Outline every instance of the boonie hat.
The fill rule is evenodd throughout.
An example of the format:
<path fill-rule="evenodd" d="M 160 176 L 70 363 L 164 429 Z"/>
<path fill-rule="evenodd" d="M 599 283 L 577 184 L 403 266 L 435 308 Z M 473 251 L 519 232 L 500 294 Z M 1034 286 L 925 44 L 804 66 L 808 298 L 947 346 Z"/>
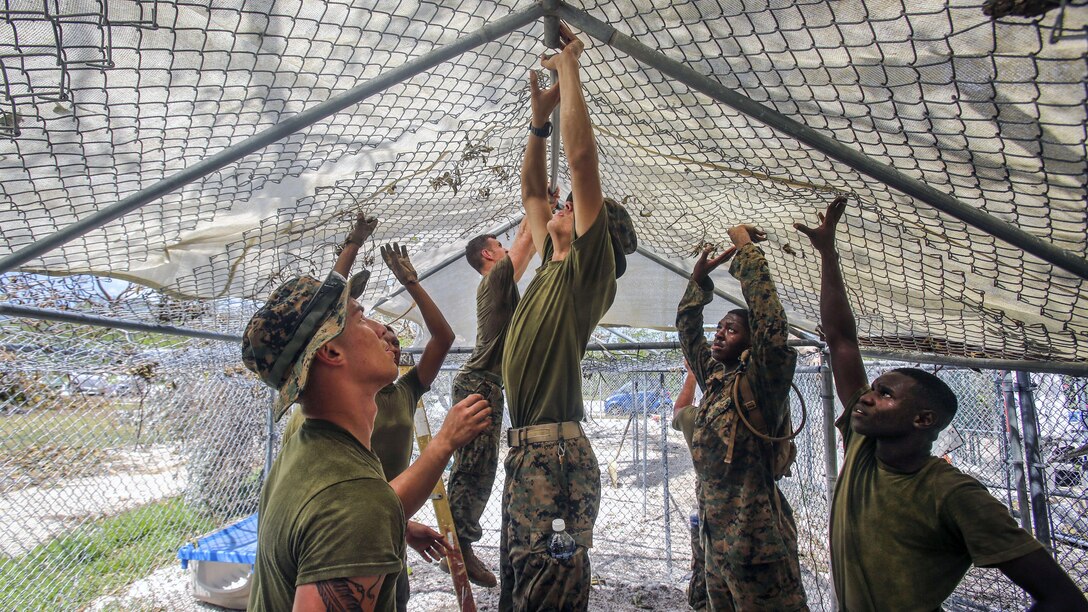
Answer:
<path fill-rule="evenodd" d="M 347 312 L 347 300 L 356 298 L 363 293 L 370 272 L 365 271 L 355 275 L 348 281 L 336 272 L 331 272 L 323 283 L 310 276 L 295 277 L 280 285 L 270 296 L 267 302 L 253 315 L 243 335 L 242 356 L 245 366 L 257 374 L 264 383 L 279 391 L 274 407 L 274 418 L 279 420 L 305 387 L 313 358 L 318 349 L 343 331 Z"/>
<path fill-rule="evenodd" d="M 608 212 L 608 228 L 613 249 L 616 268 L 616 279 L 620 278 L 626 271 L 626 255 L 634 253 L 637 249 L 637 237 L 632 218 L 623 206 L 614 199 L 606 197 L 603 200 Z M 573 201 L 573 191 L 567 195 L 566 201 Z"/>

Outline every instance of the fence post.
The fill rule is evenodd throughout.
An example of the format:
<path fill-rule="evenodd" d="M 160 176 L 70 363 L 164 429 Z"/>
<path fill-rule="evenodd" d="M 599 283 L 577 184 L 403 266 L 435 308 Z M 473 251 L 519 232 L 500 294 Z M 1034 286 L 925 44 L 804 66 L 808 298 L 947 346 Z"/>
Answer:
<path fill-rule="evenodd" d="M 643 434 L 644 438 L 642 446 L 641 470 L 643 501 L 643 516 L 646 517 L 648 513 L 648 463 L 649 429 L 647 395 L 645 384 L 641 400 L 641 415 L 643 418 Z M 640 371 L 639 378 L 645 378 L 645 373 Z"/>
<path fill-rule="evenodd" d="M 267 478 L 273 459 L 273 450 L 275 443 L 276 432 L 275 428 L 274 407 L 277 395 L 274 390 L 269 389 L 269 405 L 266 414 L 267 437 L 265 459 L 262 475 L 262 482 Z"/>
<path fill-rule="evenodd" d="M 1008 373 L 1001 373 L 1001 388 L 1004 401 L 1004 411 L 1005 433 L 1008 437 L 1006 461 L 1012 473 L 1011 475 L 1017 494 L 1021 526 L 1030 533 L 1035 534 L 1029 513 L 1031 506 L 1028 495 L 1025 476 L 1024 441 L 1021 436 L 1018 410 L 1014 393 L 1014 384 L 1008 377 Z"/>
<path fill-rule="evenodd" d="M 1052 555 L 1053 551 L 1049 522 L 1045 481 L 1042 465 L 1035 406 L 1031 389 L 1030 373 L 1016 371 L 1017 387 L 1020 403 L 1026 462 L 1030 488 L 1032 516 L 1035 536 Z"/>
<path fill-rule="evenodd" d="M 824 438 L 825 448 L 826 492 L 828 508 L 830 509 L 833 501 L 838 472 L 835 427 L 835 402 L 833 374 L 828 351 L 824 349 L 819 352 L 822 376 L 822 387 Z"/>
<path fill-rule="evenodd" d="M 663 486 L 664 521 L 667 570 L 671 578 L 672 572 L 671 537 L 669 474 L 667 436 L 667 423 L 668 405 L 661 408 L 660 418 L 661 428 L 661 452 L 663 476 L 662 480 Z M 665 390 L 665 375 L 662 371 L 659 376 L 659 390 Z"/>

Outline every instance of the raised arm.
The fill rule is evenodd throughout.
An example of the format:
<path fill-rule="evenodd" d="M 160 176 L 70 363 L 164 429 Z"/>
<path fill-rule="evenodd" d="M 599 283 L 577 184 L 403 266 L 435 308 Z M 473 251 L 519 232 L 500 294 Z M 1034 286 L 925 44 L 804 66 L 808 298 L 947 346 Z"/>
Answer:
<path fill-rule="evenodd" d="M 788 345 L 789 330 L 786 315 L 770 273 L 769 265 L 762 251 L 756 244 L 766 239 L 764 232 L 751 225 L 739 225 L 728 230 L 737 252 L 729 271 L 740 283 L 749 312 L 751 380 L 767 418 L 784 416 L 776 410 L 786 401 L 796 365 L 796 350 Z M 776 420 L 772 426 L 777 427 L 781 424 Z"/>
<path fill-rule="evenodd" d="M 674 415 L 682 409 L 693 404 L 695 392 L 696 384 L 695 376 L 685 360 L 685 365 L 686 375 L 681 388 L 675 400 L 673 409 Z"/>
<path fill-rule="evenodd" d="M 367 217 L 364 213 L 360 213 L 357 217 L 355 226 L 342 244 L 333 270 L 346 278 L 350 278 L 350 270 L 364 241 L 371 235 L 376 228 L 378 221 L 375 217 Z"/>
<path fill-rule="evenodd" d="M 418 275 L 411 263 L 405 247 L 394 243 L 381 247 L 381 254 L 387 265 L 418 306 L 430 336 L 418 363 L 417 370 L 420 381 L 424 387 L 429 387 L 434 381 L 447 354 L 455 339 L 455 334 L 438 307 L 419 282 Z"/>
<path fill-rule="evenodd" d="M 1057 563 L 1045 550 L 1039 549 L 1021 557 L 995 566 L 1011 580 L 1026 591 L 1036 602 L 1029 610 L 1036 611 L 1088 611 L 1088 602 L 1082 592 Z"/>
<path fill-rule="evenodd" d="M 556 55 L 544 58 L 542 66 L 558 71 L 558 83 L 564 94 L 560 106 L 561 134 L 571 179 L 574 201 L 575 227 L 577 235 L 584 235 L 598 218 L 603 202 L 603 197 L 600 180 L 597 148 L 580 80 L 579 62 L 584 46 L 565 23 L 561 23 L 559 31 L 562 50 Z"/>
<path fill-rule="evenodd" d="M 532 234 L 529 230 L 529 226 L 528 215 L 521 222 L 516 233 L 512 244 L 508 251 L 508 255 L 511 259 L 514 270 L 514 278 L 515 282 L 519 282 L 528 266 L 534 251 Z"/>
<path fill-rule="evenodd" d="M 708 274 L 732 256 L 736 250 L 731 248 L 714 258 L 708 258 L 712 249 L 708 247 L 701 254 L 694 267 L 690 281 L 678 306 L 676 325 L 682 350 L 700 388 L 705 391 L 706 379 L 713 366 L 713 360 L 703 327 L 703 308 L 713 300 L 713 283 Z"/>
<path fill-rule="evenodd" d="M 525 151 L 521 173 L 522 183 L 522 197 L 532 241 L 537 252 L 542 254 L 547 236 L 547 225 L 552 216 L 551 204 L 548 192 L 548 182 L 546 165 L 547 137 L 538 136 L 531 130 L 542 130 L 549 121 L 552 112 L 560 99 L 560 88 L 558 82 L 546 90 L 539 89 L 537 73 L 530 71 L 529 76 L 532 109 L 531 128 Z"/>
<path fill-rule="evenodd" d="M 819 213 L 820 226 L 810 228 L 798 223 L 793 226 L 808 237 L 821 258 L 821 295 L 820 302 L 821 326 L 829 348 L 837 394 L 844 407 L 856 392 L 868 383 L 861 356 L 855 321 L 840 268 L 839 258 L 835 245 L 836 227 L 846 208 L 847 196 L 840 195 L 829 205 L 826 216 Z"/>
<path fill-rule="evenodd" d="M 415 462 L 389 483 L 401 501 L 405 517 L 411 517 L 427 502 L 435 485 L 441 477 L 455 450 L 465 445 L 490 425 L 490 405 L 480 394 L 472 394 L 451 408 L 441 428 Z"/>

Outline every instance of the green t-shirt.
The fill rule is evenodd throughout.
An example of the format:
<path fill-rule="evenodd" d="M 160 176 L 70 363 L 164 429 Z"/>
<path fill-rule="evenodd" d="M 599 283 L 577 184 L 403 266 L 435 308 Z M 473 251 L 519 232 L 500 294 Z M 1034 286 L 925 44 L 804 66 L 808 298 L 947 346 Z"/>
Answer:
<path fill-rule="evenodd" d="M 674 413 L 674 418 L 672 422 L 672 427 L 674 430 L 681 431 L 690 453 L 692 446 L 692 441 L 698 407 L 694 405 L 689 405 L 683 407 Z"/>
<path fill-rule="evenodd" d="M 414 427 L 414 416 L 420 399 L 429 389 L 420 380 L 417 369 L 413 367 L 393 384 L 383 388 L 376 396 L 377 411 L 371 443 L 373 450 L 380 460 L 387 478 L 391 481 L 402 473 L 410 464 L 413 447 Z"/>
<path fill-rule="evenodd" d="M 569 254 L 562 261 L 552 261 L 553 249 L 550 238 L 546 240 L 542 257 L 544 264 L 539 268 L 514 312 L 507 338 L 502 365 L 512 426 L 521 427 L 536 424 L 583 420 L 584 414 L 581 387 L 581 361 L 592 332 L 613 302 L 616 291 L 615 262 L 607 225 L 607 208 L 602 206 L 599 216 L 585 234 L 574 239 Z"/>
<path fill-rule="evenodd" d="M 419 400 L 429 389 L 420 380 L 417 370 L 414 366 L 394 383 L 383 388 L 376 396 L 377 410 L 371 442 L 372 451 L 378 456 L 387 479 L 391 481 L 402 473 L 409 466 L 413 447 L 414 425 L 414 416 Z M 283 433 L 283 441 L 288 440 L 299 428 L 306 419 L 298 408 L 288 420 Z"/>
<path fill-rule="evenodd" d="M 514 267 L 509 255 L 495 264 L 479 284 L 477 291 L 477 337 L 475 347 L 470 357 L 463 367 L 464 370 L 486 371 L 501 376 L 503 349 L 511 318 L 519 300 L 519 292 L 514 277 Z"/>
<path fill-rule="evenodd" d="M 395 611 L 395 584 L 405 558 L 405 519 L 399 499 L 386 481 L 377 457 L 347 431 L 327 421 L 305 418 L 296 434 L 287 439 L 264 484 L 259 505 L 257 558 L 248 608 L 251 612 L 291 610 L 297 586 L 337 578 L 385 575 L 375 610 Z"/>
<path fill-rule="evenodd" d="M 839 609 L 849 612 L 895 610 L 937 610 L 958 585 L 972 563 L 983 568 L 1016 559 L 1041 548 L 1041 544 L 1015 523 L 1005 506 L 992 497 L 982 484 L 939 458 L 933 457 L 916 473 L 902 473 L 889 468 L 876 458 L 876 441 L 852 432 L 849 416 L 865 389 L 856 393 L 837 423 L 845 442 L 846 456 L 836 487 L 831 516 L 832 570 Z"/>

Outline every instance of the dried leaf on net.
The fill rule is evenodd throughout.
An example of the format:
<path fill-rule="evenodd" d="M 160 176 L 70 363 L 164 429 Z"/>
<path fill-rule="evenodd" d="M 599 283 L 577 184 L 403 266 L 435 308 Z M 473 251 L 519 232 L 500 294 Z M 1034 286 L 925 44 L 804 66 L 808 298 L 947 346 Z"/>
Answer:
<path fill-rule="evenodd" d="M 493 148 L 482 143 L 474 143 L 466 139 L 466 146 L 459 163 L 464 164 L 471 161 L 480 160 L 486 165 L 488 154 L 492 152 Z"/>
<path fill-rule="evenodd" d="M 156 373 L 156 370 L 159 364 L 156 362 L 149 362 L 132 367 L 128 370 L 129 374 L 137 377 L 145 381 L 151 381 L 154 377 Z"/>
<path fill-rule="evenodd" d="M 443 187 L 449 187 L 456 196 L 461 185 L 461 178 L 459 169 L 455 169 L 453 173 L 448 171 L 437 177 L 431 179 L 430 184 L 431 188 L 436 191 Z"/>
<path fill-rule="evenodd" d="M 711 250 L 711 256 L 715 255 L 720 249 L 720 244 L 704 240 L 702 240 L 695 244 L 688 254 L 691 256 L 698 257 L 705 249 L 710 248 Z"/>

